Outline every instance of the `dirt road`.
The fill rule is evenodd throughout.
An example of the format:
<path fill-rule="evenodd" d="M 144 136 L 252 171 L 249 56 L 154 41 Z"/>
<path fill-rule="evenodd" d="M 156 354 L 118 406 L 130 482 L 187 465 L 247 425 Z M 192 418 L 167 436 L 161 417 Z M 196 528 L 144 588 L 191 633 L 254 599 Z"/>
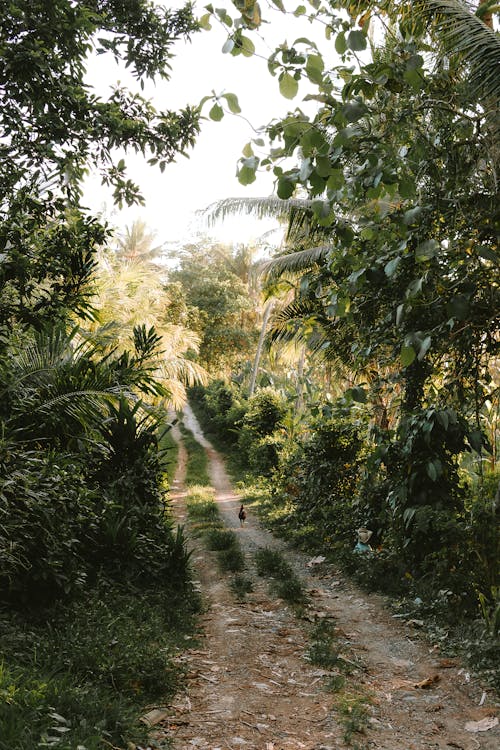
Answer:
<path fill-rule="evenodd" d="M 255 587 L 244 603 L 238 603 L 228 587 L 228 579 L 219 573 L 213 553 L 205 551 L 199 541 L 193 539 L 195 572 L 207 607 L 202 620 L 204 639 L 201 648 L 189 651 L 182 658 L 188 670 L 187 693 L 177 696 L 167 719 L 154 728 L 158 740 L 169 738 L 176 750 L 203 748 L 226 750 L 326 750 L 349 747 L 356 749 L 405 750 L 429 749 L 496 750 L 500 745 L 500 726 L 483 731 L 473 731 L 495 723 L 499 711 L 494 696 L 472 680 L 458 662 L 440 657 L 438 649 L 419 635 L 418 631 L 393 619 L 379 597 L 363 594 L 325 563 L 309 566 L 310 559 L 291 550 L 261 527 L 251 513 L 241 529 L 237 516 L 240 501 L 231 485 L 219 455 L 204 438 L 189 407 L 183 420 L 209 454 L 211 479 L 222 516 L 228 528 L 238 534 Z M 257 576 L 252 566 L 252 552 L 265 546 L 281 550 L 308 588 L 311 604 L 300 619 L 284 602 L 269 594 L 267 582 Z M 338 670 L 314 667 L 308 659 L 311 630 L 320 620 L 331 624 L 341 649 L 341 663 L 352 665 L 348 675 L 339 676 Z M 172 497 L 179 519 L 185 519 L 183 477 L 185 454 L 181 448 L 178 471 Z"/>

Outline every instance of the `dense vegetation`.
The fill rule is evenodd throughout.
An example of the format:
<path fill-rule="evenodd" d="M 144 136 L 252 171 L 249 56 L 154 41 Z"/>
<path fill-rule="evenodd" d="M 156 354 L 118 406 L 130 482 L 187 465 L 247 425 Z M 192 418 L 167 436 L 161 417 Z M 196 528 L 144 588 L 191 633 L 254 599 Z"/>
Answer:
<path fill-rule="evenodd" d="M 497 461 L 499 396 L 498 365 L 500 291 L 498 275 L 499 198 L 498 189 L 498 69 L 500 45 L 487 3 L 475 13 L 461 3 L 435 0 L 420 3 L 316 2 L 308 7 L 275 2 L 277 10 L 324 26 L 327 42 L 325 49 L 314 34 L 274 50 L 267 62 L 283 96 L 295 100 L 304 86 L 304 105 L 268 125 L 244 151 L 239 173 L 242 184 L 255 180 L 261 167 L 274 170 L 278 198 L 222 201 L 215 215 L 243 212 L 281 217 L 288 224 L 284 251 L 264 265 L 264 293 L 275 302 L 267 332 L 271 357 L 261 365 L 256 394 L 245 376 L 192 391 L 201 415 L 222 443 L 232 449 L 237 440 L 239 465 L 269 479 L 260 483 L 265 515 L 279 532 L 334 556 L 370 585 L 405 595 L 444 619 L 479 620 L 484 649 L 494 651 L 500 623 L 498 567 L 500 494 Z M 358 526 L 371 528 L 373 553 L 365 557 L 352 554 Z M 242 14 L 249 40 L 265 14 L 256 3 L 247 3 Z M 238 36 L 227 17 L 215 10 L 238 54 Z M 340 61 L 332 65 L 327 46 L 333 43 Z M 295 347 L 295 373 L 290 373 L 291 347 Z"/>
<path fill-rule="evenodd" d="M 91 749 L 146 738 L 146 728 L 137 722 L 147 702 L 163 700 L 176 690 L 178 671 L 170 662 L 178 644 L 192 630 L 197 601 L 189 581 L 188 558 L 182 532 L 176 529 L 165 504 L 166 466 L 162 443 L 165 419 L 162 402 L 172 400 L 174 382 L 190 381 L 177 350 L 177 370 L 165 358 L 166 332 L 142 321 L 114 316 L 124 338 L 113 335 L 105 309 L 98 305 L 98 258 L 111 239 L 111 229 L 81 208 L 81 179 L 86 168 L 98 170 L 119 203 L 141 200 L 138 188 L 127 177 L 124 161 L 115 157 L 114 147 L 150 154 L 162 166 L 195 142 L 200 114 L 194 109 L 161 112 L 140 95 L 117 86 L 106 101 L 97 97 L 85 83 L 85 59 L 90 53 L 111 54 L 128 64 L 138 80 L 168 76 L 172 42 L 198 30 L 189 5 L 174 12 L 146 2 L 20 2 L 2 3 L 0 26 L 0 175 L 0 642 L 0 748 L 22 750 L 53 746 Z"/>

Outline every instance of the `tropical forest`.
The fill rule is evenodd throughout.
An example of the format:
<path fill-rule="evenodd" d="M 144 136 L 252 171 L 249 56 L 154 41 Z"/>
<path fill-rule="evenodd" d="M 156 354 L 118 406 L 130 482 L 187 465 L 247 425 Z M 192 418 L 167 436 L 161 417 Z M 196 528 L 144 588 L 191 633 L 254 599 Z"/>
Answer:
<path fill-rule="evenodd" d="M 500 746 L 500 33 L 498 0 L 217 0 L 217 5 L 173 0 L 0 0 L 0 750 L 493 750 Z M 186 170 L 205 134 L 245 124 L 248 135 L 229 156 L 239 193 L 215 191 L 216 174 L 200 168 L 196 181 L 215 198 L 195 207 L 198 224 L 178 234 L 167 206 L 153 227 L 144 182 L 176 189 L 173 169 Z M 209 56 L 238 71 L 232 90 L 208 89 L 199 97 L 195 78 Z M 244 106 L 245 89 L 262 87 L 271 116 L 263 124 Z M 184 102 L 171 106 L 161 86 L 178 81 Z M 105 89 L 97 79 L 113 64 L 117 83 Z M 103 189 L 109 202 L 97 211 L 91 195 Z M 234 226 L 232 240 L 220 239 L 214 228 Z M 189 48 L 193 63 L 175 66 Z M 210 134 L 212 152 L 225 147 Z"/>

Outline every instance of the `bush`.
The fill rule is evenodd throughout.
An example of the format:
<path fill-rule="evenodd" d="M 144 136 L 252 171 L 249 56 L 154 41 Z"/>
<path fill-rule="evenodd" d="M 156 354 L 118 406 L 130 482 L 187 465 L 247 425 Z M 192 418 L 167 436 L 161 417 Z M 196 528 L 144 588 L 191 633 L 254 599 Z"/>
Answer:
<path fill-rule="evenodd" d="M 48 618 L 22 619 L 10 611 L 0 612 L 0 750 L 32 750 L 39 747 L 75 748 L 82 746 L 90 750 L 100 750 L 104 745 L 147 744 L 147 730 L 137 720 L 146 703 L 168 700 L 179 688 L 180 669 L 172 661 L 179 646 L 183 648 L 194 627 L 193 616 L 199 609 L 199 600 L 190 587 L 181 591 L 169 586 L 132 592 L 101 580 L 95 590 L 85 592 L 80 601 L 53 607 Z"/>
<path fill-rule="evenodd" d="M 334 541 L 341 542 L 351 548 L 355 542 L 355 529 L 364 523 L 363 509 L 356 499 L 360 472 L 359 461 L 364 446 L 356 427 L 348 422 L 331 421 L 314 423 L 311 433 L 300 441 L 290 455 L 284 456 L 273 486 L 273 493 L 278 502 L 289 506 L 288 521 L 298 529 L 312 525 L 317 529 L 317 542 L 324 541 L 330 544 Z"/>
<path fill-rule="evenodd" d="M 248 461 L 251 469 L 256 473 L 265 476 L 270 475 L 273 469 L 277 468 L 279 463 L 281 453 L 285 443 L 285 439 L 280 435 L 269 435 L 259 439 L 255 442 L 250 442 L 248 453 Z"/>
<path fill-rule="evenodd" d="M 0 480 L 0 495 L 2 500 L 0 530 L 0 596 L 13 602 L 37 604 L 50 601 L 61 596 L 74 594 L 85 586 L 90 571 L 86 558 L 88 539 L 95 533 L 99 520 L 96 510 L 97 495 L 86 487 L 81 466 L 60 456 L 21 452 L 14 456 L 11 452 L 4 462 L 5 475 Z"/>

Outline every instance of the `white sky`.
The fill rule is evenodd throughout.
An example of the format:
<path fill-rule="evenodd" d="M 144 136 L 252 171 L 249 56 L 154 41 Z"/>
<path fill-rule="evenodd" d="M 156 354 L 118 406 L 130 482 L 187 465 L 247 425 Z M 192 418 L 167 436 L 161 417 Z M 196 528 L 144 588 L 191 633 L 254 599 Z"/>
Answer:
<path fill-rule="evenodd" d="M 237 95 L 244 117 L 226 114 L 221 122 L 204 121 L 197 142 L 188 159 L 179 156 L 178 162 L 167 166 L 163 174 L 156 168 L 148 166 L 143 158 L 130 155 L 126 159 L 130 175 L 140 186 L 147 205 L 119 210 L 113 206 L 110 192 L 101 187 L 98 180 L 89 178 L 85 184 L 84 202 L 90 209 L 99 211 L 105 207 L 107 218 L 120 229 L 138 218 L 144 219 L 155 232 L 158 243 L 183 242 L 200 230 L 224 241 L 236 240 L 247 243 L 277 225 L 271 221 L 258 222 L 242 217 L 229 220 L 222 226 L 211 229 L 199 225 L 194 213 L 223 198 L 240 196 L 249 197 L 270 195 L 273 191 L 273 174 L 261 174 L 252 185 L 244 187 L 236 179 L 236 168 L 243 146 L 256 134 L 250 126 L 257 128 L 301 105 L 301 99 L 305 92 L 301 85 L 298 96 L 290 102 L 279 94 L 278 79 L 268 73 L 266 60 L 261 58 L 234 57 L 221 51 L 227 37 L 223 29 L 214 23 L 211 31 L 194 34 L 190 44 L 180 42 L 176 45 L 171 80 L 146 87 L 144 94 L 153 100 L 158 108 L 177 109 L 188 104 L 198 104 L 202 97 L 213 93 L 231 92 Z M 270 43 L 261 47 L 261 54 L 267 57 L 273 47 L 287 38 L 290 45 L 297 37 L 312 35 L 312 27 L 306 19 L 285 18 L 280 12 L 265 9 L 265 14 L 275 20 L 262 28 Z M 89 60 L 88 80 L 100 95 L 106 96 L 110 86 L 118 82 L 131 87 L 136 85 L 125 69 L 118 69 L 113 60 L 103 55 Z M 204 13 L 206 1 L 195 5 L 197 16 Z M 218 1 L 215 6 L 226 5 L 233 16 L 237 15 L 230 3 Z M 179 1 L 165 4 L 177 7 L 183 3 Z M 209 102 L 203 110 L 208 118 Z"/>

